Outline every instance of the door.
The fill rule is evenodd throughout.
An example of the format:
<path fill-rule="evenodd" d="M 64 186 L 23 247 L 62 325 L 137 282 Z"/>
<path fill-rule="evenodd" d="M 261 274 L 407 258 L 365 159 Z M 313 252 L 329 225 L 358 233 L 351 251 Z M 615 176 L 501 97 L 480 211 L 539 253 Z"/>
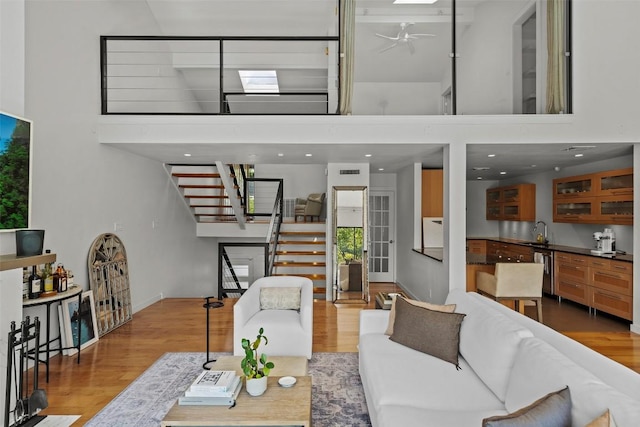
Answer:
<path fill-rule="evenodd" d="M 395 201 L 394 192 L 390 191 L 371 191 L 369 201 L 369 281 L 374 282 L 395 282 L 395 248 L 394 244 L 395 234 Z"/>

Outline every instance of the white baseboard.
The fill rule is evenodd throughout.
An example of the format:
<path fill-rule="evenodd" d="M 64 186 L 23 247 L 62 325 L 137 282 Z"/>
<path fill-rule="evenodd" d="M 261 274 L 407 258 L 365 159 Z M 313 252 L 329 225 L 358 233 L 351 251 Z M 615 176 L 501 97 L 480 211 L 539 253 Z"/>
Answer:
<path fill-rule="evenodd" d="M 640 335 L 640 325 L 638 324 L 634 323 L 630 325 L 630 328 L 631 332 L 635 333 Z"/>
<path fill-rule="evenodd" d="M 132 308 L 134 314 L 139 311 L 163 299 L 163 295 L 160 293 L 146 300 L 139 304 L 133 305 Z"/>

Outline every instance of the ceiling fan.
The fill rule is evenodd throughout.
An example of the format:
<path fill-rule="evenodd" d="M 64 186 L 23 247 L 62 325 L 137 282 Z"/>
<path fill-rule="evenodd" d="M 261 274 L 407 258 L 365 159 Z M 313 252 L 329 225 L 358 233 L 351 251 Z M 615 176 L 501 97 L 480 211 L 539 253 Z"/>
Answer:
<path fill-rule="evenodd" d="M 427 34 L 409 33 L 408 28 L 415 23 L 404 23 L 404 22 L 400 24 L 400 30 L 396 36 L 389 36 L 377 33 L 375 35 L 382 38 L 393 41 L 393 43 L 379 52 L 382 53 L 395 47 L 402 44 L 406 45 L 412 55 L 415 53 L 415 48 L 412 41 L 424 37 L 435 37 L 435 34 Z"/>

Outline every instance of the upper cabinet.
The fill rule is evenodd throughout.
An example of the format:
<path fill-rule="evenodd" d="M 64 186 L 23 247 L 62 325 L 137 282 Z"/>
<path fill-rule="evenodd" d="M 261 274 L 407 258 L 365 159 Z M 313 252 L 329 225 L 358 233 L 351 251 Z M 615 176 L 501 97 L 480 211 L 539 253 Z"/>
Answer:
<path fill-rule="evenodd" d="M 561 178 L 553 180 L 553 192 L 554 222 L 586 223 L 601 224 L 616 224 L 629 225 L 633 224 L 633 167 L 578 176 Z"/>
<path fill-rule="evenodd" d="M 486 189 L 486 220 L 492 220 L 531 221 L 535 220 L 536 211 L 535 204 L 535 184 L 520 184 L 516 185 Z"/>

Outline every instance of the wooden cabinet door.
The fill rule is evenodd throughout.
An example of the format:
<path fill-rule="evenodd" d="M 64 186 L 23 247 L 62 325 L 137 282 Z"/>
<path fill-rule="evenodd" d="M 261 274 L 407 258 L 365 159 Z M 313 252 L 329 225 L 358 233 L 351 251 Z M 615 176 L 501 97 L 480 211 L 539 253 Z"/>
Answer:
<path fill-rule="evenodd" d="M 569 222 L 578 223 L 582 222 L 587 223 L 595 221 L 598 216 L 596 210 L 596 199 L 592 197 L 590 198 L 578 198 L 569 200 L 565 199 L 555 199 L 553 202 L 553 222 Z"/>
<path fill-rule="evenodd" d="M 596 176 L 596 180 L 599 195 L 606 196 L 633 195 L 633 168 L 626 168 L 598 173 Z"/>
<path fill-rule="evenodd" d="M 628 320 L 632 320 L 633 297 L 624 295 L 590 286 L 589 305 L 594 308 L 623 318 Z"/>
<path fill-rule="evenodd" d="M 589 197 L 595 195 L 594 174 L 585 175 L 553 179 L 553 197 L 554 199 L 558 198 L 567 199 L 582 197 Z"/>
<path fill-rule="evenodd" d="M 597 203 L 596 207 L 598 220 L 603 223 L 610 224 L 633 225 L 633 194 L 628 194 L 626 195 L 622 195 L 601 197 L 597 198 Z"/>

